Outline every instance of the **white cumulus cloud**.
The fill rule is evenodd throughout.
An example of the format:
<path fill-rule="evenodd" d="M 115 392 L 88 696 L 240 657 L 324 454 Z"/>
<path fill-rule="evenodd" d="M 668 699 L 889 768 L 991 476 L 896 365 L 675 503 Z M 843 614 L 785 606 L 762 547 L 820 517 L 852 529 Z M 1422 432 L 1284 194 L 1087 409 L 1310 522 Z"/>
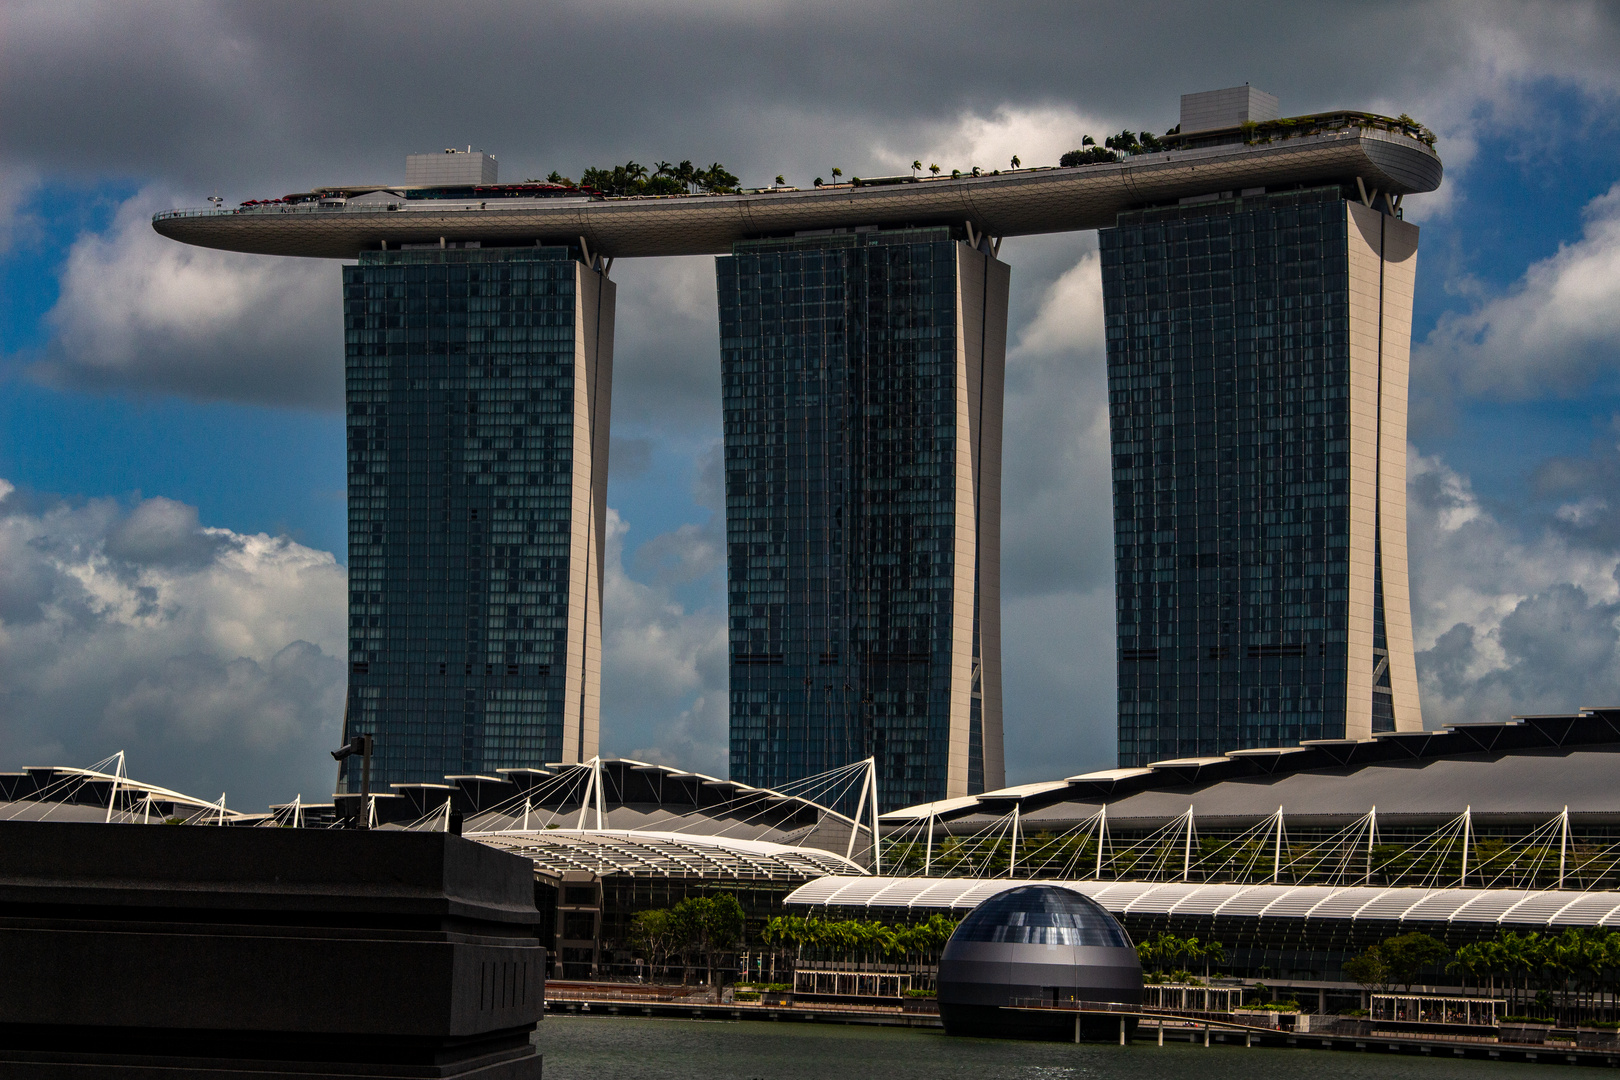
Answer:
<path fill-rule="evenodd" d="M 624 538 L 629 527 L 610 508 L 604 606 L 604 675 L 602 733 L 603 753 L 683 766 L 722 777 L 727 773 L 728 647 L 724 610 L 712 605 L 690 610 L 675 597 L 669 584 L 644 584 L 624 571 Z M 687 527 L 646 542 L 678 566 L 711 560 L 712 540 Z M 686 555 L 680 551 L 686 546 L 698 549 Z"/>
<path fill-rule="evenodd" d="M 108 231 L 81 235 L 71 247 L 61 278 L 59 299 L 47 316 L 54 332 L 52 342 L 31 369 L 36 379 L 77 389 L 175 394 L 195 398 L 331 409 L 342 407 L 343 370 L 339 270 L 337 262 L 235 254 L 181 244 L 158 235 L 151 227 L 151 213 L 175 202 L 158 191 L 144 191 L 121 205 Z"/>
<path fill-rule="evenodd" d="M 1579 544 L 1551 524 L 1531 536 L 1521 535 L 1481 505 L 1466 478 L 1435 457 L 1422 457 L 1412 450 L 1409 481 L 1409 543 L 1412 560 L 1413 612 L 1425 725 L 1506 720 L 1513 714 L 1544 713 L 1620 703 L 1620 552 Z"/>
<path fill-rule="evenodd" d="M 330 554 L 265 534 L 247 535 L 200 525 L 195 508 L 157 497 L 125 509 L 109 499 L 81 503 L 27 497 L 0 480 L 0 760 L 18 765 L 86 765 L 121 749 L 128 752 L 132 776 L 208 797 L 226 789 L 232 806 L 251 811 L 301 792 L 310 800 L 328 796 L 335 772 L 325 751 L 339 736 L 344 696 L 346 574 Z"/>
<path fill-rule="evenodd" d="M 1464 312 L 1448 312 L 1417 351 L 1414 372 L 1436 396 L 1466 395 L 1503 399 L 1526 399 L 1577 392 L 1601 374 L 1612 374 L 1620 364 L 1620 186 L 1619 182 L 1587 206 L 1581 238 L 1561 246 L 1555 254 L 1533 264 L 1511 288 Z"/>

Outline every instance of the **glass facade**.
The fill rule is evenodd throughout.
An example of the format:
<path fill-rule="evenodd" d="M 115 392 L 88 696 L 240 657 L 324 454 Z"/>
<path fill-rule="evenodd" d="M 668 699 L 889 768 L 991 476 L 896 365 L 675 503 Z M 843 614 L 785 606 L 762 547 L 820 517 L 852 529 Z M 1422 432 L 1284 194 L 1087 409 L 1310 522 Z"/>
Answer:
<path fill-rule="evenodd" d="M 393 782 L 436 782 L 445 776 L 579 759 L 596 753 L 592 665 L 599 662 L 600 554 L 611 336 L 595 334 L 593 320 L 612 317 L 611 283 L 580 264 L 568 248 L 370 251 L 344 270 L 349 479 L 350 679 L 346 733 L 374 734 L 373 790 Z M 340 776 L 343 790 L 358 790 L 358 776 Z"/>
<path fill-rule="evenodd" d="M 1412 665 L 1404 572 L 1405 341 L 1386 359 L 1382 346 L 1398 337 L 1397 284 L 1375 252 L 1367 263 L 1355 213 L 1337 187 L 1234 198 L 1121 214 L 1117 227 L 1100 232 L 1104 285 L 1115 529 L 1119 762 L 1122 766 L 1396 730 L 1390 675 Z M 1399 546 L 1403 653 L 1391 663 L 1383 551 Z M 1361 265 L 1371 265 L 1371 293 L 1357 291 Z M 1400 457 L 1379 462 L 1380 447 L 1398 442 Z M 1352 348 L 1364 336 L 1375 345 Z"/>
<path fill-rule="evenodd" d="M 730 661 L 730 776 L 766 788 L 875 756 L 884 811 L 1001 784 L 998 534 L 1000 414 L 1007 278 L 1005 266 L 939 228 L 749 241 L 717 261 L 723 386 Z"/>

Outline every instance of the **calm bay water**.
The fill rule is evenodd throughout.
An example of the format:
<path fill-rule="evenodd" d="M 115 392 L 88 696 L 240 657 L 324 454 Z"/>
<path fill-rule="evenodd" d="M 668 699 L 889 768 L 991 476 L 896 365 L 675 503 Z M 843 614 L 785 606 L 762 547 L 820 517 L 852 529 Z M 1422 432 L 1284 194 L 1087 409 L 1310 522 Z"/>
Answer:
<path fill-rule="evenodd" d="M 538 1039 L 546 1080 L 930 1080 L 1161 1080 L 1171 1076 L 1202 1080 L 1465 1080 L 1548 1080 L 1548 1066 L 1364 1053 L 1170 1044 L 1161 1048 L 1148 1041 L 1131 1045 L 1041 1043 L 951 1038 L 932 1031 L 791 1023 L 693 1021 L 548 1015 L 540 1025 Z"/>

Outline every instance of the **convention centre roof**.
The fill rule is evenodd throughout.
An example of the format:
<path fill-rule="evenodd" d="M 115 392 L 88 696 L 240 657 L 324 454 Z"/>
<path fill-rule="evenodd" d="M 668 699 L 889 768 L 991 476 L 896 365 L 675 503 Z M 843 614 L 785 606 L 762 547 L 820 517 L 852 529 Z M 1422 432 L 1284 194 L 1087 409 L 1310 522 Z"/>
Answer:
<path fill-rule="evenodd" d="M 232 825 L 255 819 L 227 809 L 223 793 L 217 802 L 206 800 L 127 777 L 122 751 L 87 768 L 63 766 L 26 767 L 19 771 L 0 773 L 0 820 L 59 821 L 117 823 L 158 823 L 177 820 L 190 824 Z"/>
<path fill-rule="evenodd" d="M 502 769 L 491 775 L 445 776 L 443 783 L 392 784 L 388 792 L 373 795 L 372 823 L 385 828 L 446 828 L 449 812 L 459 816 L 463 834 L 635 833 L 758 842 L 870 858 L 870 828 L 827 806 L 847 796 L 866 774 L 864 762 L 800 781 L 788 791 L 765 789 L 678 768 L 627 759 L 595 759 L 581 764 L 555 764 L 540 768 Z M 359 794 L 335 795 L 336 804 L 346 818 L 358 808 Z M 333 806 L 320 807 L 315 824 L 331 818 Z M 285 819 L 289 804 L 272 808 Z"/>
<path fill-rule="evenodd" d="M 347 185 L 226 209 L 173 210 L 156 215 L 152 224 L 161 235 L 199 246 L 263 254 L 351 259 L 384 246 L 576 244 L 604 258 L 728 253 L 738 240 L 846 229 L 948 225 L 999 237 L 1110 227 L 1123 210 L 1234 194 L 1324 184 L 1358 185 L 1368 203 L 1436 189 L 1442 178 L 1442 163 L 1415 127 L 1369 114 L 1344 112 L 1272 122 L 1262 137 L 1233 129 L 1225 139 L 1202 136 L 1161 152 L 1136 154 L 1115 162 L 948 177 L 888 177 L 809 189 L 771 188 L 736 193 L 647 197 L 608 197 L 577 191 L 513 198 L 514 187 L 432 199 L 405 185 Z"/>
<path fill-rule="evenodd" d="M 1110 769 L 906 808 L 882 816 L 884 832 L 933 821 L 938 829 L 954 834 L 978 831 L 1017 811 L 1023 832 L 1072 827 L 1105 811 L 1110 830 L 1155 828 L 1191 813 L 1202 828 L 1239 826 L 1283 812 L 1290 826 L 1339 826 L 1374 810 L 1380 827 L 1439 825 L 1469 811 L 1474 826 L 1541 823 L 1567 812 L 1576 825 L 1620 824 L 1620 709 L 1586 709 L 1574 715 L 1520 717 L 1504 723 L 1461 725 L 1441 730 L 1382 734 L 1369 740 L 1309 742 L 1299 746 L 1236 751 L 1220 756 L 1163 761 L 1142 768 Z"/>
<path fill-rule="evenodd" d="M 570 874 L 645 877 L 698 877 L 725 881 L 800 882 L 823 875 L 862 875 L 871 856 L 871 828 L 823 804 L 841 800 L 870 774 L 864 762 L 800 781 L 788 792 L 758 788 L 681 769 L 627 759 L 593 759 L 585 763 L 498 771 L 496 775 L 449 776 L 441 784 L 393 784 L 389 793 L 375 796 L 371 822 L 382 829 L 449 830 L 454 816 L 464 837 L 532 858 L 539 876 L 559 879 Z M 358 812 L 360 795 L 348 794 L 335 797 L 344 818 Z M 332 806 L 321 806 L 305 824 L 324 824 L 337 819 Z M 288 822 L 289 806 L 273 808 L 278 819 Z"/>
<path fill-rule="evenodd" d="M 1501 889 L 1347 887 L 1086 881 L 1049 881 L 1092 897 L 1116 917 L 1177 915 L 1255 919 L 1372 920 L 1407 924 L 1444 923 L 1534 927 L 1595 926 L 1620 927 L 1620 892 L 1541 891 Z M 1038 882 L 1027 879 L 976 880 L 964 879 L 887 878 L 866 876 L 858 879 L 828 877 L 807 883 L 787 896 L 786 904 L 809 907 L 933 911 L 966 911 L 1001 891 Z"/>
<path fill-rule="evenodd" d="M 827 875 L 862 875 L 868 872 L 857 859 L 871 859 L 870 828 L 817 802 L 812 794 L 835 800 L 864 776 L 864 766 L 849 766 L 813 780 L 800 795 L 760 789 L 684 770 L 625 759 L 505 771 L 493 776 L 454 776 L 442 784 L 401 784 L 376 797 L 371 824 L 380 829 L 448 830 L 455 815 L 467 839 L 529 857 L 540 876 L 558 879 L 580 872 L 595 876 L 672 877 L 792 884 Z M 169 821 L 205 825 L 331 828 L 339 823 L 338 807 L 357 811 L 359 795 L 337 795 L 335 805 L 294 802 L 273 807 L 268 814 L 242 814 L 212 802 L 128 778 L 121 753 L 90 767 L 37 767 L 0 775 L 0 820 L 157 824 Z"/>
<path fill-rule="evenodd" d="M 801 881 L 823 875 L 862 875 L 865 869 L 835 853 L 762 841 L 673 833 L 624 830 L 551 830 L 471 834 L 470 839 L 530 858 L 541 876 L 560 878 L 568 872 L 586 872 L 599 877 L 622 875 L 634 877 L 696 877 L 735 880 L 774 881 Z"/>

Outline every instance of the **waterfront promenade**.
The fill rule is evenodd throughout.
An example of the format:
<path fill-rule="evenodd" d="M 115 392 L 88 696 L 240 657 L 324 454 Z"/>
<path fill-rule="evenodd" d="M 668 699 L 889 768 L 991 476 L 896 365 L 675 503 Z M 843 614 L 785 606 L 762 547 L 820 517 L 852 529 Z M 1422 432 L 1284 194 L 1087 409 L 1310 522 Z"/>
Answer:
<path fill-rule="evenodd" d="M 1620 1066 L 1620 1043 L 1599 1047 L 1577 1045 L 1574 1032 L 1555 1032 L 1543 1043 L 1516 1043 L 1481 1035 L 1433 1034 L 1384 1029 L 1366 1021 L 1313 1016 L 1310 1030 L 1291 1031 L 1245 1023 L 1237 1014 L 1192 1012 L 1098 1005 L 1077 1009 L 1069 1005 L 1031 1004 L 1017 1006 L 1021 1011 L 1073 1013 L 1078 1018 L 1115 1017 L 1120 1020 L 1119 1044 L 1164 1046 L 1184 1043 L 1202 1047 L 1288 1048 L 1543 1064 L 1569 1064 L 1612 1068 Z M 714 1001 L 706 988 L 633 984 L 553 981 L 546 985 L 546 1007 L 550 1013 L 583 1018 L 649 1018 L 728 1022 L 751 1021 L 943 1030 L 932 1000 L 890 1005 L 783 999 L 776 1001 Z"/>
<path fill-rule="evenodd" d="M 710 1080 L 714 1077 L 755 1077 L 785 1080 L 880 1077 L 884 1080 L 1159 1080 L 1169 1076 L 1196 1076 L 1201 1080 L 1342 1080 L 1508 1080 L 1548 1075 L 1546 1070 L 1507 1057 L 1490 1064 L 1448 1054 L 1348 1052 L 1304 1054 L 1305 1046 L 1247 1050 L 1241 1041 L 1203 1043 L 1168 1038 L 1163 1048 L 1150 1039 L 1123 1048 L 1114 1043 L 1031 1042 L 946 1036 L 937 1030 L 815 1023 L 781 1024 L 694 1021 L 689 1019 L 634 1020 L 595 1015 L 550 1014 L 540 1026 L 536 1041 L 546 1060 L 546 1080 Z"/>

